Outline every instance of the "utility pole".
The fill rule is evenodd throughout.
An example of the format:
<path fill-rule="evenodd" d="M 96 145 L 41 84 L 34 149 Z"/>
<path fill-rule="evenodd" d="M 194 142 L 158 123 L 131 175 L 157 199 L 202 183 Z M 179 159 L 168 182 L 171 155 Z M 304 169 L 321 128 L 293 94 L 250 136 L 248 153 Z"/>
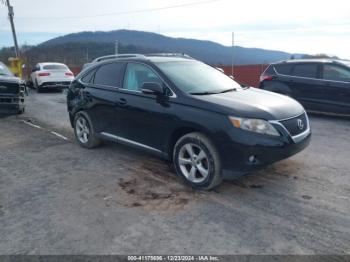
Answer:
<path fill-rule="evenodd" d="M 234 36 L 234 32 L 232 32 L 232 63 L 231 74 L 234 78 L 234 53 L 235 55 L 234 50 L 235 44 L 234 39 L 235 41 Z"/>
<path fill-rule="evenodd" d="M 13 7 L 10 5 L 10 1 L 8 0 L 6 0 L 6 4 L 8 8 L 8 14 L 11 25 L 12 32 L 14 43 L 15 48 L 15 52 L 16 58 L 19 58 L 20 54 L 19 53 L 19 49 L 16 34 L 14 23 L 13 19 L 14 15 Z"/>
<path fill-rule="evenodd" d="M 115 42 L 115 54 L 118 55 L 119 53 L 119 44 L 117 39 Z"/>

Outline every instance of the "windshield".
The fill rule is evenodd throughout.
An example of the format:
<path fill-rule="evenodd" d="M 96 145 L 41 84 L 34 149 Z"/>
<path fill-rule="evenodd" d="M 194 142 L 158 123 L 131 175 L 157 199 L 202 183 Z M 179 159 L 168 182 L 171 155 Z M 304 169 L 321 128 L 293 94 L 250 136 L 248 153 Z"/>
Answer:
<path fill-rule="evenodd" d="M 67 66 L 63 65 L 59 65 L 53 64 L 51 65 L 45 65 L 43 66 L 43 70 L 66 70 L 68 69 Z"/>
<path fill-rule="evenodd" d="M 186 61 L 182 62 L 160 62 L 156 64 L 169 78 L 178 88 L 187 93 L 192 94 L 204 94 L 219 93 L 235 89 L 242 88 L 239 84 L 232 79 L 221 72 L 203 63 L 195 61 Z"/>
<path fill-rule="evenodd" d="M 12 72 L 8 69 L 6 65 L 1 62 L 0 63 L 0 75 L 5 76 L 13 76 Z"/>

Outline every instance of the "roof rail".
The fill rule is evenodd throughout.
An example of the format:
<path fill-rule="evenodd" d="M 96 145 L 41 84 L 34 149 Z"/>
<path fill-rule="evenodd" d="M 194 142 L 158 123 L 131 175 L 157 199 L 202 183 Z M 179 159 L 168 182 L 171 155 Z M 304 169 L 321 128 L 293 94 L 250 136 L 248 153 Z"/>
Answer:
<path fill-rule="evenodd" d="M 169 57 L 180 57 L 184 58 L 193 59 L 192 57 L 184 53 L 153 53 L 145 55 L 148 56 L 154 56 Z"/>
<path fill-rule="evenodd" d="M 135 58 L 139 57 L 140 58 L 145 58 L 145 56 L 141 54 L 116 54 L 114 55 L 110 55 L 99 57 L 93 60 L 93 63 L 98 62 L 99 62 L 112 59 L 121 58 L 131 58 L 135 57 Z"/>

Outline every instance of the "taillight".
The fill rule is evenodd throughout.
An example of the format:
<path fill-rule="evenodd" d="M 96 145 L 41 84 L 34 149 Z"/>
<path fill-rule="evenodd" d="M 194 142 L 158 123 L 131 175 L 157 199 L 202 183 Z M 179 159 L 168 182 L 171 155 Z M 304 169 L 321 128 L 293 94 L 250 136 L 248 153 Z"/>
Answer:
<path fill-rule="evenodd" d="M 43 73 L 38 73 L 38 76 L 42 77 L 43 76 L 48 76 L 51 74 L 47 72 L 41 72 Z"/>
<path fill-rule="evenodd" d="M 273 80 L 273 76 L 267 75 L 261 75 L 260 78 L 260 82 L 266 81 L 270 81 Z"/>
<path fill-rule="evenodd" d="M 74 76 L 74 74 L 70 72 L 66 72 L 65 75 L 68 76 Z"/>

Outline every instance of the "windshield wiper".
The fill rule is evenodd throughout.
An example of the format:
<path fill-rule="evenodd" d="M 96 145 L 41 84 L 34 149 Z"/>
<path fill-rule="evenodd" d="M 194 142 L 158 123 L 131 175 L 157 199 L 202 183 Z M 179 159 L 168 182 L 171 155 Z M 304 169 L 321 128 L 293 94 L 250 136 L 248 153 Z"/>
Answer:
<path fill-rule="evenodd" d="M 235 88 L 232 88 L 218 92 L 220 93 L 224 93 L 233 91 L 237 91 L 237 89 Z"/>
<path fill-rule="evenodd" d="M 216 92 L 193 92 L 188 94 L 195 95 L 208 95 L 219 94 Z"/>

